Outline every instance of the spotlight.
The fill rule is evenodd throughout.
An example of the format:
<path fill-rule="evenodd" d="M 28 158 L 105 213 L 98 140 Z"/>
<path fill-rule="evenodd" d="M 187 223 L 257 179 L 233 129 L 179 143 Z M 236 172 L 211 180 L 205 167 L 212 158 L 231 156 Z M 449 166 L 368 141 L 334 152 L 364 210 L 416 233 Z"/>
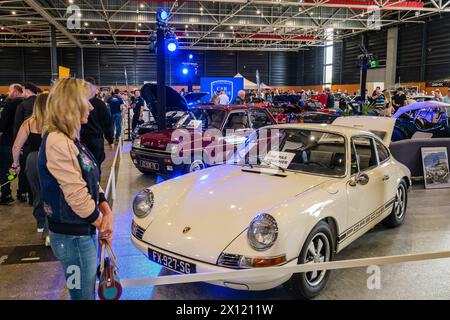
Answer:
<path fill-rule="evenodd" d="M 186 68 L 183 68 L 182 71 L 183 75 L 187 75 L 189 72 L 190 71 Z"/>
<path fill-rule="evenodd" d="M 173 52 L 177 50 L 178 45 L 176 39 L 172 38 L 168 39 L 167 39 L 166 43 L 166 47 L 169 52 Z"/>
<path fill-rule="evenodd" d="M 193 54 L 189 54 L 188 56 L 189 60 L 192 60 L 193 58 Z"/>
<path fill-rule="evenodd" d="M 168 12 L 164 9 L 160 8 L 159 10 L 158 8 L 157 14 L 157 18 L 159 22 L 166 23 L 169 16 Z"/>

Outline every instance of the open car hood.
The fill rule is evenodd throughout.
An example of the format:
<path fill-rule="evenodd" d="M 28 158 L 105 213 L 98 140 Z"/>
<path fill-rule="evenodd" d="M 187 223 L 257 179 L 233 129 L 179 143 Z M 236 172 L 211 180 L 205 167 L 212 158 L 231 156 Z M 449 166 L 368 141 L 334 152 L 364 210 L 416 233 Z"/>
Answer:
<path fill-rule="evenodd" d="M 166 85 L 166 112 L 171 111 L 188 111 L 188 103 L 184 97 L 180 95 L 177 91 L 170 87 Z M 141 89 L 141 94 L 142 96 L 150 107 L 156 107 L 157 99 L 157 84 L 145 84 Z"/>
<path fill-rule="evenodd" d="M 392 118 L 386 117 L 364 116 L 350 116 L 346 117 L 339 117 L 333 121 L 333 125 L 337 125 L 355 128 L 356 129 L 369 131 L 375 134 L 382 139 L 387 146 L 389 146 L 391 142 L 391 139 L 396 120 Z"/>
<path fill-rule="evenodd" d="M 209 94 L 205 92 L 190 92 L 192 93 L 187 93 L 184 97 L 189 105 L 194 104 L 198 101 L 202 99 L 205 96 Z"/>
<path fill-rule="evenodd" d="M 450 104 L 445 103 L 436 101 L 425 101 L 421 102 L 416 102 L 406 106 L 402 107 L 399 108 L 392 117 L 393 118 L 397 119 L 399 117 L 403 114 L 407 112 L 423 109 L 428 109 L 446 107 L 450 107 Z"/>

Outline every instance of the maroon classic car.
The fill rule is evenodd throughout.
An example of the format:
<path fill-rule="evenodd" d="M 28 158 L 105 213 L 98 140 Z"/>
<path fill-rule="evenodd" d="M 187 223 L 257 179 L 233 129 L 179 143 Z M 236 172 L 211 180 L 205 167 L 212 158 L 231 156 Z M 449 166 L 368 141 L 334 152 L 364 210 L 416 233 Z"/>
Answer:
<path fill-rule="evenodd" d="M 139 171 L 148 174 L 168 175 L 172 176 L 200 170 L 208 166 L 222 163 L 229 159 L 239 145 L 245 142 L 246 138 L 255 130 L 267 125 L 276 124 L 276 120 L 265 108 L 257 107 L 204 105 L 188 110 L 184 116 L 172 128 L 153 132 L 145 134 L 134 140 L 132 149 L 130 153 L 133 162 Z M 214 154 L 218 150 L 222 150 L 220 157 Z"/>

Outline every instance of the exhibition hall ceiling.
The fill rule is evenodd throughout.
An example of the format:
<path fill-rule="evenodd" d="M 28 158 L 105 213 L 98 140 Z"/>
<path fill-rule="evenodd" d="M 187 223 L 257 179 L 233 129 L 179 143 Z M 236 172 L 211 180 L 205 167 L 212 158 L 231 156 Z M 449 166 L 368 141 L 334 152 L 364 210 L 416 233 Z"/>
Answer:
<path fill-rule="evenodd" d="M 245 0 L 171 1 L 159 2 L 151 0 L 26 0 L 22 1 L 2 0 L 0 4 L 0 46 L 50 46 L 50 24 L 56 27 L 58 46 L 97 47 L 122 48 L 126 47 L 147 48 L 149 44 L 149 37 L 155 29 L 156 10 L 162 7 L 170 10 L 169 24 L 176 35 L 181 49 L 196 50 L 235 50 L 294 51 L 303 50 L 313 46 L 322 46 L 331 41 L 336 41 L 369 30 L 375 30 L 400 23 L 415 24 L 424 23 L 424 19 L 433 15 L 450 11 L 450 0 L 413 1 L 379 0 L 368 1 L 362 0 Z"/>

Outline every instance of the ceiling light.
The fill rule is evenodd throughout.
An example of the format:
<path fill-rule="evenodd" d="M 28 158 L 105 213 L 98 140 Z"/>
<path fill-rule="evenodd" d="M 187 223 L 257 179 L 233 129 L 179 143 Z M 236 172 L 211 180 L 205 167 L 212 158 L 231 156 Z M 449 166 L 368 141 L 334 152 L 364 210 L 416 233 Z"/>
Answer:
<path fill-rule="evenodd" d="M 138 26 L 142 26 L 142 23 L 138 23 Z"/>
<path fill-rule="evenodd" d="M 31 24 L 31 21 L 27 21 L 27 24 Z"/>
<path fill-rule="evenodd" d="M 97 38 L 96 37 L 92 40 L 97 41 Z"/>
<path fill-rule="evenodd" d="M 100 44 L 98 41 L 97 45 L 99 46 Z"/>
<path fill-rule="evenodd" d="M 88 34 L 93 35 L 93 32 L 92 31 Z"/>
<path fill-rule="evenodd" d="M 67 1 L 70 3 L 68 4 L 73 4 L 75 2 L 72 0 Z"/>
<path fill-rule="evenodd" d="M 4 27 L 2 25 L 1 30 L 4 30 Z"/>
<path fill-rule="evenodd" d="M 200 11 L 203 11 L 203 7 L 200 7 Z"/>
<path fill-rule="evenodd" d="M 78 13 L 78 17 L 82 17 L 82 13 Z"/>
<path fill-rule="evenodd" d="M 186 30 L 188 27 L 188 25 L 185 25 Z"/>
<path fill-rule="evenodd" d="M 12 11 L 12 13 L 11 11 L 12 15 L 16 15 L 16 11 Z"/>
<path fill-rule="evenodd" d="M 84 26 L 89 26 L 89 24 L 90 23 L 86 22 L 85 21 Z"/>
<path fill-rule="evenodd" d="M 275 27 L 272 29 L 275 31 L 278 29 Z"/>
<path fill-rule="evenodd" d="M 140 8 L 144 8 L 145 7 L 144 4 L 140 4 Z"/>
<path fill-rule="evenodd" d="M 230 29 L 233 30 L 234 28 L 234 26 L 230 26 Z"/>
<path fill-rule="evenodd" d="M 261 12 L 262 11 L 258 10 L 255 12 L 259 15 Z"/>

